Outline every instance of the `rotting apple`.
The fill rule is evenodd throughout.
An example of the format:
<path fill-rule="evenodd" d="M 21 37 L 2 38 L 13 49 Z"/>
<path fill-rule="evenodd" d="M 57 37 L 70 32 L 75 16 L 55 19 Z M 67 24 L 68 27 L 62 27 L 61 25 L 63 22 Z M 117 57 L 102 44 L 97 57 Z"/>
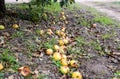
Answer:
<path fill-rule="evenodd" d="M 78 62 L 75 60 L 71 60 L 70 62 L 70 66 L 73 67 L 77 67 L 78 66 Z"/>
<path fill-rule="evenodd" d="M 72 78 L 77 79 L 83 79 L 82 76 L 82 74 L 78 71 L 74 71 L 76 72 L 72 72 Z"/>

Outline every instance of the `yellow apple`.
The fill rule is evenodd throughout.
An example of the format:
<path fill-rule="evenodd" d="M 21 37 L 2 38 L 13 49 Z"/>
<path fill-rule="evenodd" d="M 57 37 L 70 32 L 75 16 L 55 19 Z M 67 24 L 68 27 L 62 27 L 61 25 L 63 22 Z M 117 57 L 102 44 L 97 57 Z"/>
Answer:
<path fill-rule="evenodd" d="M 61 57 L 61 59 L 67 60 L 67 56 L 64 54 L 62 54 Z"/>
<path fill-rule="evenodd" d="M 51 49 L 47 49 L 46 52 L 47 55 L 49 55 L 53 54 L 53 50 Z"/>
<path fill-rule="evenodd" d="M 60 46 L 63 46 L 64 44 L 63 40 L 59 40 L 58 42 Z"/>
<path fill-rule="evenodd" d="M 65 24 L 68 24 L 68 21 L 65 21 Z"/>
<path fill-rule="evenodd" d="M 65 50 L 66 48 L 67 47 L 63 45 L 59 47 L 61 48 L 59 49 L 61 49 Z"/>
<path fill-rule="evenodd" d="M 78 65 L 78 62 L 75 60 L 71 60 L 70 62 L 70 66 L 75 67 L 79 66 Z"/>
<path fill-rule="evenodd" d="M 61 31 L 65 32 L 66 28 L 64 27 L 62 27 Z"/>
<path fill-rule="evenodd" d="M 65 37 L 67 35 L 63 32 L 60 32 L 60 36 Z"/>
<path fill-rule="evenodd" d="M 43 35 L 44 34 L 44 30 L 40 30 L 40 35 Z"/>
<path fill-rule="evenodd" d="M 58 45 L 54 45 L 54 49 L 57 50 L 61 49 L 60 48 Z"/>
<path fill-rule="evenodd" d="M 12 26 L 15 30 L 16 29 L 20 27 L 16 24 L 12 24 L 14 25 Z"/>
<path fill-rule="evenodd" d="M 64 12 L 61 12 L 62 15 L 64 15 Z"/>
<path fill-rule="evenodd" d="M 67 18 L 63 15 L 62 17 L 64 21 L 66 19 Z"/>
<path fill-rule="evenodd" d="M 61 59 L 61 62 L 62 66 L 68 66 L 68 63 L 67 59 Z"/>
<path fill-rule="evenodd" d="M 64 44 L 68 44 L 68 39 L 63 39 Z"/>
<path fill-rule="evenodd" d="M 0 71 L 4 68 L 2 64 L 0 62 Z"/>
<path fill-rule="evenodd" d="M 63 20 L 63 18 L 60 18 L 60 20 Z"/>
<path fill-rule="evenodd" d="M 5 26 L 4 25 L 0 25 L 0 30 L 4 30 L 5 28 Z"/>
<path fill-rule="evenodd" d="M 74 71 L 76 72 L 72 72 L 72 78 L 77 79 L 83 79 L 82 76 L 82 74 L 78 71 Z"/>
<path fill-rule="evenodd" d="M 68 17 L 70 15 L 65 15 Z"/>
<path fill-rule="evenodd" d="M 54 21 L 51 23 L 56 24 Z"/>
<path fill-rule="evenodd" d="M 56 34 L 60 36 L 60 30 L 58 30 L 57 29 Z"/>
<path fill-rule="evenodd" d="M 70 73 L 68 72 L 70 71 L 69 67 L 65 66 L 61 66 L 60 69 L 60 71 L 64 74 Z"/>
<path fill-rule="evenodd" d="M 61 54 L 57 52 L 56 51 L 53 55 L 53 59 L 57 61 L 60 60 L 61 60 Z"/>

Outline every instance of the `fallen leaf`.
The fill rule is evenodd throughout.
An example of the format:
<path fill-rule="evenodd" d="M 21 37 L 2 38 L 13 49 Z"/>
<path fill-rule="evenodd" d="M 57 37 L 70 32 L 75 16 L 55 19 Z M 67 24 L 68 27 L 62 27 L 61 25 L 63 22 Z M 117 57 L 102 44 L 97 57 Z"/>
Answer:
<path fill-rule="evenodd" d="M 0 38 L 0 45 L 3 44 L 4 44 L 4 37 L 2 35 Z"/>
<path fill-rule="evenodd" d="M 39 72 L 40 71 L 36 70 L 32 73 L 35 73 L 33 75 L 33 79 L 38 79 L 39 77 Z"/>
<path fill-rule="evenodd" d="M 111 54 L 120 56 L 120 52 L 114 52 Z"/>

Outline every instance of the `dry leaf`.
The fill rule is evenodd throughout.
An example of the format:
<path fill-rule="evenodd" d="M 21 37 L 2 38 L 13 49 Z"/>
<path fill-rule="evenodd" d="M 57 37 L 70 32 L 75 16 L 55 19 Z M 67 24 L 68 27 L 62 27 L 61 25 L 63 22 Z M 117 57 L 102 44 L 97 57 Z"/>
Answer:
<path fill-rule="evenodd" d="M 32 73 L 35 73 L 33 75 L 33 79 L 38 79 L 39 77 L 39 72 L 40 71 L 36 70 Z"/>
<path fill-rule="evenodd" d="M 31 74 L 31 71 L 29 67 L 27 66 L 23 66 L 18 69 L 18 70 L 23 76 L 27 76 Z"/>
<path fill-rule="evenodd" d="M 4 37 L 2 35 L 0 38 L 0 45 L 3 44 L 4 44 Z"/>
<path fill-rule="evenodd" d="M 0 62 L 0 71 L 4 68 L 2 64 Z"/>

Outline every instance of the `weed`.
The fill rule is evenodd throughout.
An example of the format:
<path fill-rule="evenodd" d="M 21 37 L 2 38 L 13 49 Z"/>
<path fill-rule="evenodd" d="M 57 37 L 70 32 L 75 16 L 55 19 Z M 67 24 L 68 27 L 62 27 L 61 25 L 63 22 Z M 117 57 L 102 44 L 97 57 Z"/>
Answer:
<path fill-rule="evenodd" d="M 26 46 L 30 53 L 31 52 L 32 52 L 36 50 L 37 48 L 36 44 L 33 42 L 32 44 L 32 41 L 27 41 L 26 44 Z"/>
<path fill-rule="evenodd" d="M 115 78 L 120 79 L 120 71 L 116 71 L 114 74 Z"/>
<path fill-rule="evenodd" d="M 88 44 L 91 46 L 96 50 L 98 51 L 102 51 L 102 48 L 100 44 L 99 40 L 95 40 L 97 41 L 92 41 Z"/>
<path fill-rule="evenodd" d="M 24 33 L 20 31 L 16 31 L 18 32 L 13 33 L 11 37 L 14 38 L 18 37 L 22 38 L 24 34 Z"/>
<path fill-rule="evenodd" d="M 86 47 L 87 43 L 84 38 L 85 37 L 78 36 L 80 37 L 76 37 L 76 39 L 75 39 L 77 43 L 76 42 L 75 47 L 70 46 L 69 45 L 67 49 L 68 53 L 73 54 L 82 54 L 86 53 L 85 49 L 84 48 L 85 45 Z"/>
<path fill-rule="evenodd" d="M 38 79 L 44 79 L 48 77 L 45 75 L 39 75 Z"/>
<path fill-rule="evenodd" d="M 108 39 L 114 37 L 116 34 L 114 30 L 112 30 L 107 33 L 102 35 L 102 39 Z"/>
<path fill-rule="evenodd" d="M 78 36 L 80 37 L 78 37 L 75 39 L 77 43 L 77 46 L 82 46 L 87 45 L 86 41 L 85 41 L 84 37 Z"/>
<path fill-rule="evenodd" d="M 58 41 L 54 38 L 53 38 L 49 40 L 45 43 L 44 44 L 45 49 L 46 48 L 51 48 L 52 50 L 54 46 L 57 42 Z"/>
<path fill-rule="evenodd" d="M 112 37 L 112 35 L 107 33 L 107 34 L 102 35 L 102 39 L 108 39 Z"/>
<path fill-rule="evenodd" d="M 18 62 L 17 62 L 15 57 L 11 52 L 9 49 L 2 49 L 3 52 L 2 53 L 0 57 L 0 60 L 5 64 L 6 68 L 10 68 L 10 67 L 14 69 L 14 70 L 18 70 L 17 69 L 19 65 Z"/>
<path fill-rule="evenodd" d="M 53 59 L 52 58 L 52 62 L 59 68 L 62 66 L 60 61 L 56 61 Z"/>
<path fill-rule="evenodd" d="M 112 18 L 111 20 L 109 17 L 101 16 L 96 16 L 94 19 L 94 21 L 100 23 L 104 25 L 109 25 L 113 24 Z"/>
<path fill-rule="evenodd" d="M 58 2 L 54 3 L 55 2 L 51 2 L 51 5 L 45 6 L 44 9 L 49 12 L 51 13 L 56 12 L 60 12 L 61 11 L 61 7 L 60 7 Z"/>
<path fill-rule="evenodd" d="M 4 72 L 2 71 L 0 71 L 0 79 L 3 79 L 4 75 Z"/>

